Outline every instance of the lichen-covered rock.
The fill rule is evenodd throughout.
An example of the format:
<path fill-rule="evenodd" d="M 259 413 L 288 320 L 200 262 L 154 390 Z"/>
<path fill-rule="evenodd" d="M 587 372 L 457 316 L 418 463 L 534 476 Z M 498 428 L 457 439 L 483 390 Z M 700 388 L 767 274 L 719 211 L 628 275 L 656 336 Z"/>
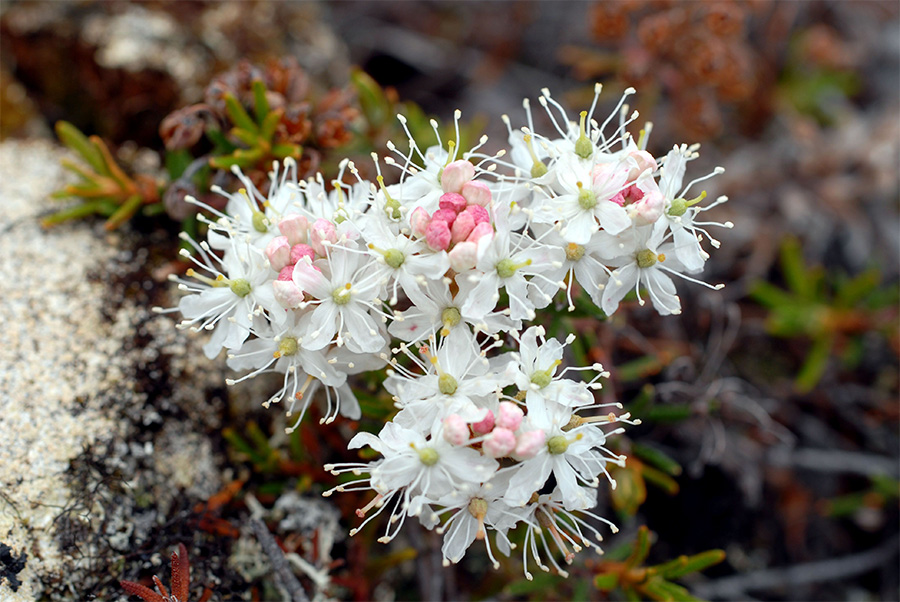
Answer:
<path fill-rule="evenodd" d="M 223 382 L 222 370 L 198 354 L 197 339 L 174 329 L 172 319 L 150 313 L 148 290 L 166 290 L 143 272 L 148 253 L 130 250 L 130 234 L 105 234 L 96 223 L 78 222 L 44 231 L 38 217 L 60 207 L 47 196 L 68 180 L 58 163 L 65 151 L 47 141 L 0 143 L 0 194 L 4 200 L 0 218 L 0 276 L 2 280 L 0 374 L 0 538 L 11 561 L 0 564 L 0 599 L 83 598 L 120 578 L 122 552 L 132 551 L 164 523 L 170 510 L 205 500 L 222 486 L 207 432 L 217 429 L 222 400 L 210 403 L 208 393 Z"/>

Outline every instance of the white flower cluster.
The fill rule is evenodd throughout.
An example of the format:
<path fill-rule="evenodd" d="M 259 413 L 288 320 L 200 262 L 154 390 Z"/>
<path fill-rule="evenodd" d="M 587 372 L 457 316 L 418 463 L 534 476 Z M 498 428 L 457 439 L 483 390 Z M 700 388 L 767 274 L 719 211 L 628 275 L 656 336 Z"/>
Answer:
<path fill-rule="evenodd" d="M 406 154 L 394 148 L 385 163 L 400 170 L 400 183 L 385 187 L 376 156 L 377 185 L 361 178 L 352 162 L 344 161 L 330 186 L 321 177 L 299 182 L 291 160 L 274 169 L 268 194 L 262 194 L 237 170 L 245 187 L 229 197 L 225 214 L 211 210 L 207 240 L 181 253 L 196 264 L 179 286 L 188 293 L 177 305 L 186 326 L 214 331 L 204 351 L 212 359 L 225 347 L 230 368 L 249 371 L 236 382 L 270 371 L 283 375 L 282 386 L 263 405 L 285 401 L 297 427 L 317 388 L 324 390 L 326 423 L 340 414 L 355 420 L 362 414 L 347 377 L 387 365 L 386 387 L 400 412 L 377 435 L 359 432 L 349 448 L 370 447 L 382 456 L 371 462 L 326 466 L 335 474 L 370 475 L 331 490 L 374 490 L 375 498 L 357 514 L 367 522 L 389 507 L 390 519 L 382 542 L 393 538 L 409 515 L 444 533 L 444 561 L 458 562 L 475 539 L 483 540 L 496 565 L 488 534 L 493 531 L 497 549 L 506 554 L 514 547 L 507 534 L 518 525 L 525 526 L 525 575 L 529 556 L 545 571 L 542 555 L 562 574 L 548 540 L 571 562 L 573 552 L 603 539 L 586 518 L 596 503 L 596 487 L 608 464 L 623 465 L 625 458 L 608 450 L 606 424 L 631 423 L 628 414 L 598 413 L 593 394 L 603 373 L 601 365 L 562 368 L 566 344 L 545 336 L 544 327 L 524 324 L 557 299 L 572 309 L 579 289 L 609 315 L 629 291 L 645 292 L 661 315 L 681 312 L 671 275 L 693 281 L 709 256 L 700 245 L 704 235 L 716 247 L 698 214 L 716 204 L 699 207 L 706 194 L 686 198 L 695 181 L 682 186 L 686 163 L 697 156 L 695 147 L 679 146 L 658 160 L 646 151 L 647 125 L 636 142 L 628 133 L 627 91 L 614 112 L 600 126 L 591 118 L 600 91 L 598 86 L 592 107 L 574 123 L 545 89 L 539 99 L 556 131 L 549 136 L 536 133 L 528 101 L 524 104 L 528 126 L 514 131 L 505 115 L 511 149 L 491 156 L 478 152 L 485 142 L 463 154 L 454 140 L 422 151 L 411 135 Z M 568 378 L 584 370 L 597 373 L 589 383 Z M 615 132 L 605 132 L 618 115 Z"/>

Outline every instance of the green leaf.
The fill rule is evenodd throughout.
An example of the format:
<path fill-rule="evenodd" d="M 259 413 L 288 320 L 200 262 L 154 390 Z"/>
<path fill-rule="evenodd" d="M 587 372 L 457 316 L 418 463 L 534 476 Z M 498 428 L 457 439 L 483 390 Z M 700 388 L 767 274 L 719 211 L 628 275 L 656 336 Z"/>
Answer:
<path fill-rule="evenodd" d="M 100 203 L 97 201 L 88 201 L 60 211 L 41 219 L 41 225 L 44 227 L 50 227 L 71 220 L 84 218 L 100 212 Z"/>
<path fill-rule="evenodd" d="M 881 279 L 881 275 L 877 269 L 870 269 L 838 287 L 835 297 L 834 306 L 845 308 L 851 308 L 862 301 L 867 297 L 876 289 Z"/>
<path fill-rule="evenodd" d="M 131 196 L 109 217 L 104 226 L 108 230 L 114 230 L 130 219 L 140 208 L 144 200 L 139 193 Z"/>
<path fill-rule="evenodd" d="M 246 147 L 255 147 L 259 144 L 261 136 L 260 136 L 259 132 L 238 128 L 234 128 L 228 133 L 234 138 L 235 138 Z"/>
<path fill-rule="evenodd" d="M 681 556 L 676 559 L 654 567 L 658 573 L 667 579 L 674 579 L 695 572 L 702 571 L 725 560 L 726 555 L 724 551 L 719 549 L 710 550 L 690 556 Z"/>
<path fill-rule="evenodd" d="M 618 586 L 619 576 L 616 572 L 600 574 L 594 577 L 594 586 L 601 591 L 611 591 Z"/>
<path fill-rule="evenodd" d="M 656 356 L 649 355 L 631 361 L 618 366 L 615 371 L 619 379 L 623 382 L 631 382 L 644 379 L 657 373 L 666 365 Z"/>
<path fill-rule="evenodd" d="M 650 547 L 650 530 L 643 524 L 639 529 L 632 553 L 625 562 L 626 566 L 633 568 L 641 565 L 648 555 Z"/>
<path fill-rule="evenodd" d="M 376 128 L 383 127 L 390 117 L 390 104 L 379 84 L 361 69 L 354 69 L 351 75 L 351 83 L 356 90 L 362 112 L 369 125 Z"/>
<path fill-rule="evenodd" d="M 273 156 L 283 159 L 289 156 L 299 160 L 302 155 L 303 149 L 302 145 L 284 143 L 273 145 L 271 152 Z"/>
<path fill-rule="evenodd" d="M 801 246 L 796 238 L 790 237 L 785 240 L 781 248 L 781 266 L 788 288 L 804 299 L 815 300 L 816 278 L 813 272 L 808 269 L 803 258 Z"/>
<path fill-rule="evenodd" d="M 63 144 L 78 154 L 93 168 L 96 173 L 103 175 L 110 175 L 102 154 L 98 148 L 81 132 L 75 126 L 68 122 L 60 120 L 56 123 L 55 128 L 58 137 Z"/>
<path fill-rule="evenodd" d="M 678 422 L 686 419 L 692 416 L 694 412 L 690 404 L 659 404 L 649 408 L 642 419 L 648 422 L 666 423 L 669 422 Z"/>
<path fill-rule="evenodd" d="M 510 596 L 520 596 L 532 593 L 554 591 L 559 584 L 565 580 L 560 576 L 548 573 L 539 572 L 534 574 L 533 580 L 521 579 L 510 584 L 504 588 L 504 593 Z"/>
<path fill-rule="evenodd" d="M 678 476 L 682 474 L 682 468 L 679 463 L 657 448 L 648 445 L 637 443 L 632 443 L 632 451 L 634 455 L 671 476 Z"/>
<path fill-rule="evenodd" d="M 237 127 L 248 131 L 255 132 L 259 130 L 256 124 L 234 95 L 226 93 L 224 98 L 226 105 L 226 112 L 233 124 Z"/>
<path fill-rule="evenodd" d="M 795 387 L 798 392 L 806 393 L 812 390 L 820 380 L 824 373 L 827 366 L 833 344 L 833 338 L 829 335 L 823 335 L 814 340 L 812 347 L 807 355 L 806 359 L 795 380 Z"/>
<path fill-rule="evenodd" d="M 674 495 L 678 493 L 679 489 L 679 484 L 671 477 L 667 474 L 649 465 L 645 464 L 642 469 L 642 475 L 646 481 L 652 483 L 665 492 L 670 495 Z"/>
<path fill-rule="evenodd" d="M 753 299 L 762 305 L 772 309 L 785 305 L 797 304 L 797 299 L 782 289 L 766 281 L 759 281 L 754 284 L 749 293 Z"/>
<path fill-rule="evenodd" d="M 252 82 L 252 89 L 254 100 L 254 107 L 256 119 L 261 129 L 263 124 L 270 112 L 270 107 L 266 95 L 266 88 L 264 83 L 261 79 L 257 79 Z"/>

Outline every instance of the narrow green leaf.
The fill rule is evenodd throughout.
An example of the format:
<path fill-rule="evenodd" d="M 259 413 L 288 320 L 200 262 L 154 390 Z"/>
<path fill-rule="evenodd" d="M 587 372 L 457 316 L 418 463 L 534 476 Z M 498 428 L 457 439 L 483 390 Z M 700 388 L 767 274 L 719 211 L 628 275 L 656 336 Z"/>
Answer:
<path fill-rule="evenodd" d="M 771 309 L 784 305 L 789 305 L 797 303 L 797 299 L 786 291 L 766 281 L 759 281 L 754 284 L 749 293 L 751 297 L 758 303 Z"/>
<path fill-rule="evenodd" d="M 88 201 L 60 211 L 41 219 L 41 225 L 44 227 L 50 227 L 68 221 L 76 219 L 81 219 L 99 213 L 99 203 L 96 201 Z"/>
<path fill-rule="evenodd" d="M 537 592 L 555 591 L 557 585 L 563 581 L 562 577 L 550 573 L 536 572 L 534 576 L 533 580 L 521 579 L 510 584 L 504 588 L 504 593 L 511 596 L 519 596 Z"/>
<path fill-rule="evenodd" d="M 654 583 L 656 589 L 666 595 L 668 600 L 683 602 L 704 602 L 701 600 L 691 595 L 687 589 L 679 585 L 660 579 L 659 581 Z"/>
<path fill-rule="evenodd" d="M 725 560 L 726 555 L 724 551 L 719 549 L 713 549 L 690 556 L 682 556 L 675 560 L 655 567 L 661 575 L 668 579 L 674 579 L 692 573 L 702 571 Z"/>
<path fill-rule="evenodd" d="M 619 574 L 612 572 L 614 573 L 608 573 L 596 575 L 594 578 L 594 586 L 601 591 L 611 591 L 618 586 L 619 578 Z"/>
<path fill-rule="evenodd" d="M 632 443 L 632 451 L 634 455 L 671 476 L 679 476 L 682 472 L 682 468 L 678 462 L 660 450 L 652 446 L 638 443 Z"/>
<path fill-rule="evenodd" d="M 650 422 L 656 422 L 661 423 L 682 421 L 692 416 L 694 412 L 691 406 L 687 404 L 658 404 L 648 409 L 644 416 L 643 420 Z"/>
<path fill-rule="evenodd" d="M 226 93 L 224 97 L 226 105 L 226 113 L 236 127 L 250 131 L 258 131 L 257 125 L 243 107 L 234 95 Z"/>
<path fill-rule="evenodd" d="M 805 393 L 809 392 L 817 385 L 824 373 L 827 366 L 833 344 L 832 336 L 828 335 L 823 335 L 814 340 L 812 347 L 807 355 L 806 359 L 795 380 L 795 387 L 798 392 Z"/>
<path fill-rule="evenodd" d="M 129 197 L 109 218 L 103 227 L 107 230 L 114 230 L 133 217 L 140 208 L 143 202 L 143 199 L 138 193 Z"/>
<path fill-rule="evenodd" d="M 627 602 L 643 602 L 643 598 L 634 588 L 630 587 L 626 587 L 622 590 L 625 595 Z"/>
<path fill-rule="evenodd" d="M 265 120 L 269 114 L 270 108 L 266 95 L 266 88 L 264 83 L 261 79 L 257 79 L 252 82 L 252 90 L 254 98 L 254 107 L 256 120 L 261 129 Z"/>
<path fill-rule="evenodd" d="M 656 356 L 649 355 L 628 362 L 617 367 L 615 371 L 621 381 L 626 382 L 631 382 L 644 379 L 657 373 L 666 365 Z"/>
<path fill-rule="evenodd" d="M 638 531 L 636 540 L 631 554 L 625 562 L 627 566 L 633 568 L 642 564 L 648 555 L 650 547 L 650 530 L 643 524 Z"/>
<path fill-rule="evenodd" d="M 281 118 L 282 111 L 272 111 L 265 116 L 261 125 L 260 132 L 260 139 L 271 142 Z"/>
<path fill-rule="evenodd" d="M 164 158 L 164 163 L 169 179 L 173 181 L 181 177 L 184 172 L 194 159 L 187 149 L 180 149 L 173 151 L 166 151 Z"/>
<path fill-rule="evenodd" d="M 55 128 L 58 137 L 63 144 L 78 154 L 93 168 L 95 172 L 104 175 L 109 175 L 109 171 L 103 158 L 102 154 L 90 140 L 72 124 L 61 120 L 56 123 Z"/>
<path fill-rule="evenodd" d="M 645 463 L 642 469 L 642 474 L 645 480 L 653 484 L 668 494 L 673 495 L 677 494 L 679 490 L 679 484 L 670 476 L 664 472 L 657 469 Z"/>
<path fill-rule="evenodd" d="M 834 305 L 838 307 L 847 308 L 851 308 L 862 301 L 867 297 L 876 289 L 881 279 L 880 272 L 876 269 L 870 269 L 838 287 L 835 297 Z"/>
<path fill-rule="evenodd" d="M 303 147 L 300 145 L 283 143 L 281 144 L 277 144 L 272 147 L 272 155 L 281 159 L 283 159 L 289 156 L 299 160 L 303 152 Z"/>
<path fill-rule="evenodd" d="M 247 147 L 255 148 L 259 144 L 261 137 L 258 132 L 246 130 L 241 128 L 233 128 L 228 134 L 239 141 L 239 142 Z"/>

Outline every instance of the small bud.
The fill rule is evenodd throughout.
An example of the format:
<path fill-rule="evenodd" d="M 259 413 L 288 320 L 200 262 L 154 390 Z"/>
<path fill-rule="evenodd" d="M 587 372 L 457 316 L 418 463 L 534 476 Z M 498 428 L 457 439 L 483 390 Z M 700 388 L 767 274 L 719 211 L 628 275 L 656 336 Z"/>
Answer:
<path fill-rule="evenodd" d="M 273 282 L 273 290 L 276 301 L 283 307 L 287 309 L 293 308 L 297 306 L 302 302 L 304 297 L 303 293 L 295 283 L 291 280 L 282 280 L 279 273 L 279 279 Z M 288 265 L 283 271 L 293 267 Z"/>
<path fill-rule="evenodd" d="M 310 261 L 315 260 L 315 253 L 312 247 L 306 244 L 297 244 L 292 247 L 290 253 L 291 263 L 295 264 L 300 261 L 305 257 L 308 257 Z"/>
<path fill-rule="evenodd" d="M 483 207 L 488 206 L 491 202 L 492 197 L 491 192 L 487 185 L 483 182 L 477 181 L 470 181 L 463 185 L 462 190 L 462 195 L 469 204 Z"/>
<path fill-rule="evenodd" d="M 471 214 L 476 224 L 485 223 L 490 223 L 490 216 L 487 210 L 483 207 L 479 205 L 469 205 L 465 210 L 465 212 Z"/>
<path fill-rule="evenodd" d="M 460 193 L 464 184 L 472 179 L 476 173 L 474 167 L 468 160 L 458 160 L 452 162 L 445 166 L 441 174 L 441 184 L 443 192 L 451 192 Z"/>
<path fill-rule="evenodd" d="M 546 446 L 546 436 L 544 432 L 540 430 L 524 432 L 519 435 L 515 451 L 515 455 L 522 459 L 528 459 L 533 457 Z"/>
<path fill-rule="evenodd" d="M 643 173 L 649 169 L 652 171 L 656 170 L 658 166 L 653 156 L 648 152 L 643 150 L 629 152 L 629 156 L 637 165 L 631 169 L 628 176 L 629 181 L 634 181 Z"/>
<path fill-rule="evenodd" d="M 426 230 L 431 218 L 427 211 L 421 207 L 417 207 L 410 215 L 410 223 L 413 234 L 417 236 L 425 236 Z"/>
<path fill-rule="evenodd" d="M 478 223 L 466 239 L 469 242 L 477 243 L 482 237 L 493 234 L 493 228 L 490 223 L 486 222 Z"/>
<path fill-rule="evenodd" d="M 265 252 L 271 266 L 274 270 L 279 271 L 286 266 L 296 262 L 291 261 L 291 247 L 286 236 L 279 236 L 272 239 L 266 247 Z"/>
<path fill-rule="evenodd" d="M 451 239 L 451 234 L 448 224 L 444 221 L 432 219 L 427 228 L 425 234 L 426 242 L 431 249 L 436 251 L 448 249 Z"/>
<path fill-rule="evenodd" d="M 461 273 L 474 268 L 477 262 L 477 245 L 473 242 L 464 241 L 456 243 L 454 247 L 450 250 L 448 254 L 450 262 L 450 267 L 456 272 Z"/>
<path fill-rule="evenodd" d="M 453 445 L 458 446 L 464 445 L 469 439 L 469 430 L 468 426 L 460 416 L 455 414 L 451 414 L 444 419 L 443 424 L 444 428 L 443 432 L 443 436 L 446 441 Z"/>
<path fill-rule="evenodd" d="M 324 219 L 319 218 L 315 221 L 311 229 L 310 239 L 310 243 L 315 253 L 321 256 L 326 256 L 324 242 L 333 243 L 337 241 L 337 234 L 334 224 Z"/>
<path fill-rule="evenodd" d="M 519 406 L 511 402 L 504 401 L 499 404 L 499 411 L 496 420 L 497 426 L 514 431 L 518 429 L 524 417 L 524 413 Z"/>
<path fill-rule="evenodd" d="M 495 418 L 493 412 L 487 409 L 487 414 L 484 419 L 471 425 L 474 433 L 478 435 L 483 435 L 492 431 L 495 424 Z"/>
<path fill-rule="evenodd" d="M 516 438 L 511 430 L 501 427 L 495 427 L 487 437 L 482 446 L 483 451 L 489 456 L 496 458 L 504 457 L 510 454 L 516 447 L 517 443 Z"/>
<path fill-rule="evenodd" d="M 291 246 L 298 244 L 307 242 L 308 228 L 308 219 L 304 216 L 295 214 L 283 218 L 278 224 L 278 228 L 282 235 L 286 236 Z"/>
<path fill-rule="evenodd" d="M 445 222 L 448 227 L 451 227 L 457 216 L 456 212 L 451 209 L 438 209 L 432 216 L 432 221 L 441 221 Z"/>
<path fill-rule="evenodd" d="M 461 212 L 452 225 L 451 230 L 451 242 L 455 244 L 465 241 L 476 225 L 474 218 L 470 212 Z"/>
<path fill-rule="evenodd" d="M 465 209 L 467 205 L 467 200 L 463 195 L 456 193 L 445 193 L 440 197 L 439 202 L 440 209 L 445 209 L 450 210 L 457 214 Z"/>

